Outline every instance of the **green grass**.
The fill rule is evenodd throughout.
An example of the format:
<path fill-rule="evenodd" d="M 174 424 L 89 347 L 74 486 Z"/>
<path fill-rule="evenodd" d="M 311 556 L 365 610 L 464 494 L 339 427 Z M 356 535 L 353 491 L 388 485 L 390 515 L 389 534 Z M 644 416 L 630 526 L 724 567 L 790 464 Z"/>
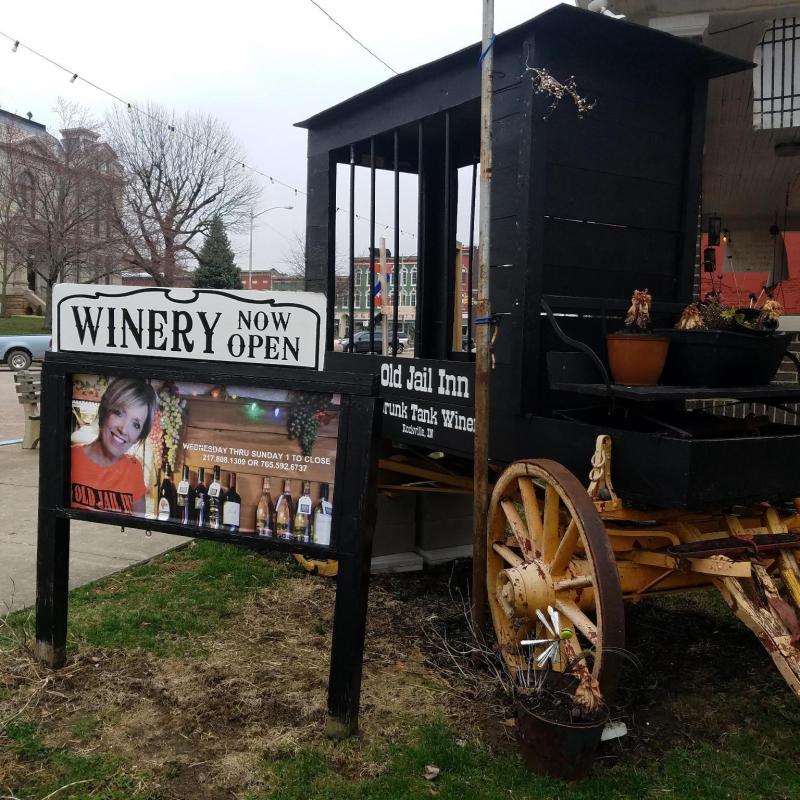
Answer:
<path fill-rule="evenodd" d="M 598 777 L 570 784 L 530 773 L 515 756 L 494 756 L 486 750 L 458 740 L 455 733 L 442 724 L 422 727 L 410 745 L 392 747 L 385 752 L 386 770 L 377 777 L 360 780 L 338 773 L 330 762 L 334 747 L 307 748 L 292 758 L 264 766 L 269 789 L 247 795 L 247 800 L 304 800 L 310 796 L 318 800 L 411 800 L 436 796 L 441 800 L 524 800 L 620 800 L 624 798 L 651 800 L 666 798 L 701 800 L 727 800 L 731 798 L 760 798 L 780 800 L 800 797 L 800 769 L 796 763 L 794 736 L 788 731 L 776 741 L 768 739 L 771 729 L 765 721 L 750 731 L 728 738 L 716 748 L 706 744 L 665 752 L 662 762 L 640 767 L 619 766 L 601 770 Z M 439 776 L 431 782 L 422 776 L 427 764 L 440 768 Z"/>
<path fill-rule="evenodd" d="M 498 754 L 464 739 L 471 732 L 453 729 L 444 722 L 418 726 L 406 725 L 401 732 L 342 742 L 309 743 L 291 756 L 264 758 L 255 772 L 265 788 L 235 795 L 245 800 L 408 800 L 436 797 L 442 800 L 665 800 L 760 800 L 793 800 L 800 797 L 800 762 L 797 757 L 800 705 L 774 676 L 753 679 L 753 668 L 769 670 L 772 665 L 751 654 L 740 664 L 739 626 L 711 592 L 642 602 L 631 610 L 631 620 L 653 627 L 651 649 L 661 640 L 678 639 L 678 620 L 712 631 L 711 639 L 738 665 L 721 679 L 698 659 L 664 672 L 646 666 L 641 689 L 658 708 L 677 711 L 670 738 L 659 727 L 655 747 L 641 755 L 634 734 L 604 747 L 592 778 L 571 784 L 529 773 L 514 753 Z M 299 575 L 283 558 L 265 558 L 231 546 L 202 541 L 180 551 L 73 592 L 70 599 L 70 646 L 152 653 L 153 658 L 202 659 L 208 636 L 230 624 L 241 624 L 236 609 L 258 589 Z M 174 759 L 146 769 L 137 757 L 104 748 L 103 734 L 122 721 L 119 709 L 83 708 L 74 718 L 37 718 L 35 705 L 4 725 L 0 713 L 0 796 L 7 790 L 27 800 L 57 792 L 56 800 L 123 799 L 160 800 L 186 795 L 196 774 Z M 7 637 L 30 623 L 30 616 L 17 613 L 0 633 Z M 684 651 L 676 643 L 674 651 L 655 651 L 650 658 L 668 662 Z M 422 777 L 427 764 L 441 770 L 433 782 Z M 233 738 L 224 740 L 233 751 L 246 749 Z M 73 687 L 69 704 L 80 697 L 80 686 Z M 674 675 L 675 686 L 657 682 Z M 199 784 L 193 796 L 206 797 Z M 707 677 L 708 683 L 699 682 L 697 670 Z"/>
<path fill-rule="evenodd" d="M 57 791 L 58 799 L 85 800 L 123 800 L 134 798 L 141 800 L 159 800 L 163 796 L 159 790 L 144 788 L 149 785 L 154 786 L 149 776 L 140 771 L 131 772 L 121 758 L 105 754 L 89 755 L 74 753 L 65 748 L 49 747 L 43 742 L 41 727 L 29 722 L 9 723 L 0 730 L 0 748 L 7 748 L 26 768 L 25 784 L 14 789 L 14 795 L 23 798 L 48 796 Z M 4 790 L 9 783 L 3 782 Z"/>
<path fill-rule="evenodd" d="M 195 541 L 189 549 L 169 554 L 157 562 L 143 565 L 74 591 L 71 595 L 69 628 L 72 641 L 108 648 L 141 649 L 160 656 L 199 653 L 203 647 L 196 639 L 209 633 L 230 617 L 237 605 L 255 589 L 273 585 L 281 576 L 289 575 L 289 569 L 279 561 L 263 558 L 244 549 L 208 541 Z"/>
<path fill-rule="evenodd" d="M 72 654 L 81 643 L 97 647 L 131 650 L 139 649 L 161 656 L 203 654 L 203 644 L 199 639 L 224 623 L 241 603 L 257 589 L 273 585 L 296 570 L 282 558 L 264 558 L 245 549 L 209 541 L 197 540 L 187 548 L 169 553 L 156 561 L 138 566 L 75 590 L 70 594 L 68 648 Z M 0 632 L 0 648 L 12 646 L 24 637 L 31 638 L 32 610 L 10 614 Z"/>
<path fill-rule="evenodd" d="M 40 316 L 11 316 L 13 317 L 0 318 L 0 335 L 16 335 L 39 334 L 47 333 L 43 329 L 44 317 Z"/>

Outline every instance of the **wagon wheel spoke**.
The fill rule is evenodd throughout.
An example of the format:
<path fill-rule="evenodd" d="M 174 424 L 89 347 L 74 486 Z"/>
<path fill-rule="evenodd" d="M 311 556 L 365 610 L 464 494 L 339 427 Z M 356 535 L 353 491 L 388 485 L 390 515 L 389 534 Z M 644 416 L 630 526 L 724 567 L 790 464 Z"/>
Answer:
<path fill-rule="evenodd" d="M 555 487 L 548 485 L 545 491 L 545 504 L 543 532 L 543 541 L 541 549 L 542 559 L 547 563 L 551 562 L 558 546 L 561 505 L 560 498 Z"/>
<path fill-rule="evenodd" d="M 587 640 L 591 646 L 596 646 L 598 641 L 597 628 L 595 624 L 574 602 L 567 600 L 556 600 L 555 606 L 558 611 L 571 622 L 574 626 Z"/>
<path fill-rule="evenodd" d="M 525 563 L 523 558 L 522 558 L 515 552 L 507 546 L 498 542 L 493 542 L 493 549 L 504 561 L 512 566 L 518 566 Z"/>
<path fill-rule="evenodd" d="M 520 477 L 517 482 L 522 500 L 527 528 L 534 543 L 534 550 L 541 552 L 543 545 L 543 524 L 539 501 L 536 492 L 536 488 L 532 481 L 526 477 Z"/>
<path fill-rule="evenodd" d="M 575 519 L 571 520 L 548 565 L 552 574 L 557 576 L 564 573 L 576 550 L 579 539 L 579 529 Z"/>
<path fill-rule="evenodd" d="M 521 550 L 526 561 L 532 561 L 537 548 L 535 542 L 531 536 L 516 507 L 513 501 L 508 498 L 504 498 L 501 502 L 502 509 L 508 524 Z"/>

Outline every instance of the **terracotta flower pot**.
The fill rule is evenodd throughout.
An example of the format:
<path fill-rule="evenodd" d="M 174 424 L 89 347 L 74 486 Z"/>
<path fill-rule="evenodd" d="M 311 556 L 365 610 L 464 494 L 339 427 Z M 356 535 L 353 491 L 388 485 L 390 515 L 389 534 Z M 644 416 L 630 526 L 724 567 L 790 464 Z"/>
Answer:
<path fill-rule="evenodd" d="M 607 336 L 607 345 L 609 366 L 615 383 L 632 386 L 657 384 L 663 370 L 670 342 L 670 337 L 645 334 L 623 334 L 611 334 Z"/>

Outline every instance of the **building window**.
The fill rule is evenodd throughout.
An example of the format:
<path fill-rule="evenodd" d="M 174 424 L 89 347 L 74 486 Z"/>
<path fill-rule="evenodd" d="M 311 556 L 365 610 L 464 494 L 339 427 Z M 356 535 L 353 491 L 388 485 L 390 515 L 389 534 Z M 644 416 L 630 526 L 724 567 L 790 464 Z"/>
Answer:
<path fill-rule="evenodd" d="M 400 306 L 404 306 L 408 305 L 408 293 L 407 293 L 404 288 L 400 293 Z"/>
<path fill-rule="evenodd" d="M 800 17 L 773 19 L 764 34 L 761 42 L 756 48 L 753 56 L 756 66 L 753 75 L 753 124 L 756 129 L 769 129 L 800 127 L 800 54 L 796 58 L 796 51 L 800 45 Z"/>
<path fill-rule="evenodd" d="M 416 289 L 412 289 L 410 292 L 409 297 L 409 305 L 413 307 L 417 306 L 416 305 Z"/>
<path fill-rule="evenodd" d="M 21 210 L 28 210 L 31 216 L 35 215 L 34 192 L 34 182 L 33 175 L 28 171 L 24 171 L 20 177 L 18 187 L 18 203 Z"/>
<path fill-rule="evenodd" d="M 355 285 L 357 286 L 361 286 L 362 284 L 362 272 L 359 268 L 355 273 Z"/>
<path fill-rule="evenodd" d="M 354 302 L 354 306 L 356 310 L 361 308 L 361 296 L 360 292 L 355 294 Z"/>
<path fill-rule="evenodd" d="M 416 266 L 410 269 L 410 281 L 412 286 L 415 286 L 417 282 L 417 268 Z"/>

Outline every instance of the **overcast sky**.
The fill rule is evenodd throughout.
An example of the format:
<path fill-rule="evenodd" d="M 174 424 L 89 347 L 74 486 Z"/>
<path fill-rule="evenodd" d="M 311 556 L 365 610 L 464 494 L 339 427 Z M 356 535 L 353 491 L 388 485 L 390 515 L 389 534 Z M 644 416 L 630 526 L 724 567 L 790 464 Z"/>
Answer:
<path fill-rule="evenodd" d="M 202 110 L 225 120 L 245 149 L 250 164 L 292 186 L 306 189 L 306 132 L 293 124 L 391 77 L 390 71 L 357 45 L 308 0 L 252 3 L 236 0 L 220 3 L 141 0 L 116 6 L 94 0 L 70 4 L 48 0 L 42 3 L 6 2 L 0 15 L 0 30 L 118 96 L 136 103 L 152 100 L 180 111 Z M 399 73 L 481 40 L 481 0 L 374 0 L 370 3 L 347 0 L 319 0 L 320 5 Z M 12 54 L 11 44 L 0 36 L 0 107 L 46 124 L 53 133 L 57 123 L 52 110 L 59 96 L 82 103 L 100 119 L 113 100 L 80 80 L 72 84 L 65 73 L 22 48 Z M 257 219 L 254 240 L 254 268 L 281 267 L 296 235 L 304 232 L 305 204 L 303 196 L 259 178 L 264 188 L 258 211 L 276 205 L 294 205 L 294 210 L 274 210 Z M 546 0 L 495 0 L 496 33 L 523 22 L 557 3 Z M 240 267 L 247 269 L 247 234 L 233 237 Z M 368 223 L 357 223 L 357 252 L 368 243 Z M 401 228 L 415 231 L 414 202 L 401 218 Z M 355 210 L 365 216 L 369 213 L 368 193 L 358 192 Z M 408 255 L 417 252 L 414 238 L 401 236 L 401 253 Z M 391 204 L 376 213 L 381 224 L 392 222 Z M 393 233 L 380 227 L 377 236 L 385 235 L 391 248 Z M 458 235 L 466 240 L 468 233 L 461 224 Z"/>

